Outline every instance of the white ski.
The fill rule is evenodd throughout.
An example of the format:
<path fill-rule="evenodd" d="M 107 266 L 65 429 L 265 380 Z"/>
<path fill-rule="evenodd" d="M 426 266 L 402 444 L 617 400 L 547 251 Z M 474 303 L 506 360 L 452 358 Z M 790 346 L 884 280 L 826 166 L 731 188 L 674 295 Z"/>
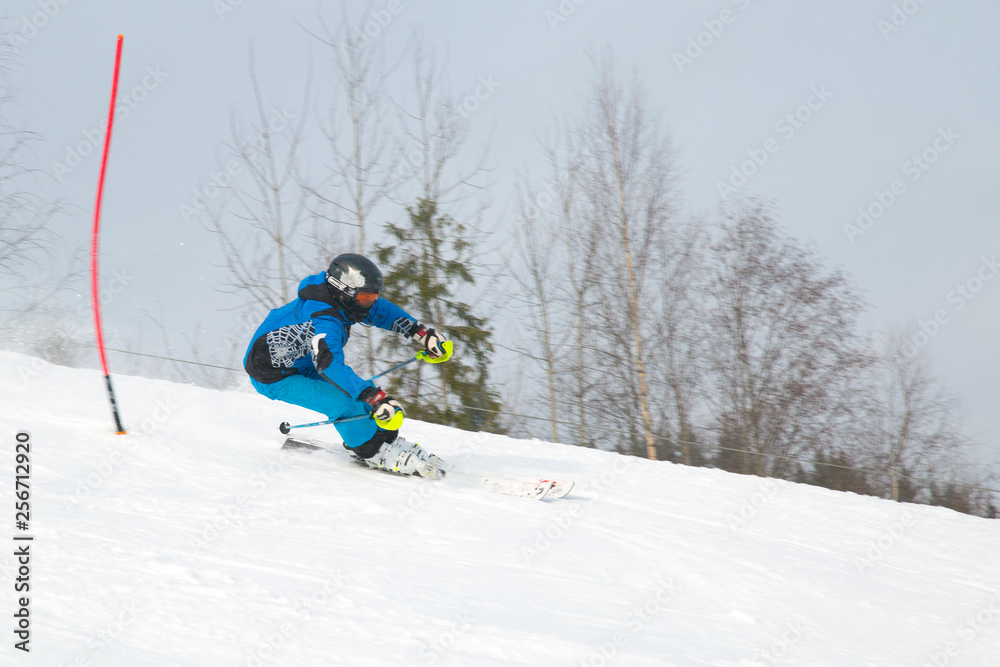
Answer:
<path fill-rule="evenodd" d="M 539 500 L 549 497 L 554 483 L 550 481 L 527 481 L 465 474 L 452 472 L 447 475 L 453 477 L 457 476 L 467 479 L 485 490 L 506 495 Z"/>
<path fill-rule="evenodd" d="M 538 500 L 563 498 L 573 489 L 574 481 L 556 481 L 548 479 L 519 478 L 463 473 L 452 471 L 446 473 L 445 478 L 457 478 L 488 491 L 511 496 Z M 322 450 L 337 455 L 350 455 L 344 447 L 312 439 L 287 437 L 281 449 L 312 451 Z"/>

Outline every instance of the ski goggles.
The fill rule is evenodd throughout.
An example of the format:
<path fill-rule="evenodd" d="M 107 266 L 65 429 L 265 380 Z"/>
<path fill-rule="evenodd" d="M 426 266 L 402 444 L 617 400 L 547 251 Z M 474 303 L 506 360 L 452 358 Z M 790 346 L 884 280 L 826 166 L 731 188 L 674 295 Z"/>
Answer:
<path fill-rule="evenodd" d="M 369 308 L 379 299 L 379 294 L 377 291 L 365 289 L 358 289 L 354 296 L 354 301 L 363 308 Z"/>

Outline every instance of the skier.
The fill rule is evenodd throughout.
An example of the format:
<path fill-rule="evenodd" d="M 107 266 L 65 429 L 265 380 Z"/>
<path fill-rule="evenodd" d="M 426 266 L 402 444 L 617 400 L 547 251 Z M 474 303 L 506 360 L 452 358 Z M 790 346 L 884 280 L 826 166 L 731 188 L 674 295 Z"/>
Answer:
<path fill-rule="evenodd" d="M 361 255 L 348 253 L 334 257 L 327 271 L 304 278 L 299 285 L 298 298 L 279 308 L 272 310 L 254 334 L 244 359 L 244 366 L 255 389 L 269 398 L 295 404 L 324 414 L 331 420 L 367 415 L 372 419 L 358 419 L 336 424 L 345 446 L 351 453 L 371 467 L 406 474 L 439 476 L 443 474 L 442 460 L 397 434 L 405 416 L 402 405 L 372 382 L 362 379 L 346 364 L 343 350 L 353 324 L 372 325 L 409 337 L 423 348 L 418 357 L 431 363 L 448 361 L 454 345 L 442 334 L 423 324 L 380 295 L 383 285 L 383 274 L 371 260 Z"/>

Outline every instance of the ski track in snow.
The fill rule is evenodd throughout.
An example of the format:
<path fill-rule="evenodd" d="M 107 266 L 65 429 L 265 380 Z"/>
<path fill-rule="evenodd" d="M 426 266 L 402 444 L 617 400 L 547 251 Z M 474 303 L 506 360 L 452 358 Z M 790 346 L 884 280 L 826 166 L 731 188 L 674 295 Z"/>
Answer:
<path fill-rule="evenodd" d="M 465 432 L 409 420 L 403 432 L 465 471 L 575 479 L 578 485 L 566 499 L 540 502 L 487 493 L 448 479 L 441 483 L 364 471 L 338 455 L 280 451 L 279 422 L 315 421 L 318 415 L 245 392 L 221 392 L 137 377 L 113 377 L 128 436 L 115 436 L 100 373 L 51 365 L 26 356 L 0 351 L 0 436 L 4 441 L 0 479 L 0 506 L 8 508 L 2 539 L 13 545 L 14 436 L 20 429 L 31 432 L 32 488 L 31 654 L 13 649 L 16 568 L 10 547 L 0 557 L 0 608 L 6 621 L 0 664 L 134 666 L 344 665 L 353 667 L 550 665 L 695 666 L 1000 666 L 1000 523 L 924 506 L 907 505 L 778 481 L 641 460 L 588 449 Z M 336 441 L 332 428 L 303 429 L 302 436 Z"/>

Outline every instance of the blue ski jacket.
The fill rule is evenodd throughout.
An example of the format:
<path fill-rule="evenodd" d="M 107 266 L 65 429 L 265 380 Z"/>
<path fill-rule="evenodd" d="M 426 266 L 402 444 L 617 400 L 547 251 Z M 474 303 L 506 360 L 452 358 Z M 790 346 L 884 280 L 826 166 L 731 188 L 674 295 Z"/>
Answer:
<path fill-rule="evenodd" d="M 305 277 L 299 285 L 297 298 L 284 306 L 272 310 L 256 331 L 244 357 L 244 368 L 253 379 L 265 384 L 271 384 L 291 375 L 300 374 L 316 377 L 310 345 L 313 336 L 326 333 L 325 340 L 334 358 L 324 372 L 327 378 L 355 400 L 363 390 L 374 384 L 361 378 L 346 364 L 343 349 L 349 338 L 352 323 L 334 301 L 325 279 L 325 272 Z M 378 298 L 362 323 L 410 336 L 417 326 L 417 320 L 398 306 L 383 298 Z"/>

